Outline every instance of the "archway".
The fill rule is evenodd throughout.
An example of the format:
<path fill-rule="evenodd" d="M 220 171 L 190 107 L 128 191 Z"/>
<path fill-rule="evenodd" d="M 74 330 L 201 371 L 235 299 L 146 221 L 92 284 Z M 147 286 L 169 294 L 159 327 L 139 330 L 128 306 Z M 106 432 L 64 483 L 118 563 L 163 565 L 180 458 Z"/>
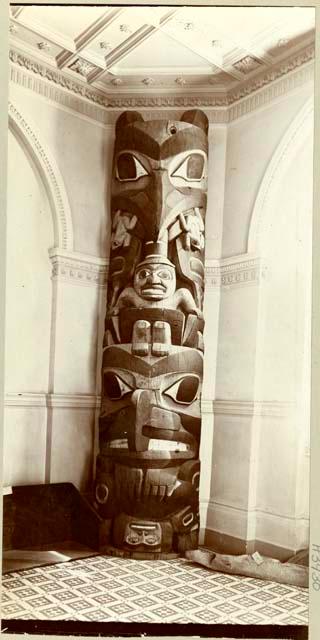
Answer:
<path fill-rule="evenodd" d="M 46 189 L 52 211 L 54 230 L 55 247 L 69 251 L 73 251 L 73 228 L 71 211 L 67 194 L 62 176 L 55 160 L 51 153 L 41 140 L 33 125 L 31 126 L 12 103 L 9 103 L 9 127 L 15 134 L 36 166 L 39 172 Z"/>

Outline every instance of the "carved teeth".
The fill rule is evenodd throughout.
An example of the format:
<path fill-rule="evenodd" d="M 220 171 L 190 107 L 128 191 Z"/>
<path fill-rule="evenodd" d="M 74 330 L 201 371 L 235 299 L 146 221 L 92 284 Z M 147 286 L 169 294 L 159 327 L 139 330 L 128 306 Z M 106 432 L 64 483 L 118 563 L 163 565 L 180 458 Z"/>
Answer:
<path fill-rule="evenodd" d="M 148 445 L 148 450 L 166 451 L 183 452 L 190 450 L 190 445 L 181 442 L 159 439 L 150 439 Z"/>
<path fill-rule="evenodd" d="M 115 439 L 111 441 L 110 441 L 108 446 L 112 448 L 124 448 L 128 449 L 128 440 L 126 439 Z"/>

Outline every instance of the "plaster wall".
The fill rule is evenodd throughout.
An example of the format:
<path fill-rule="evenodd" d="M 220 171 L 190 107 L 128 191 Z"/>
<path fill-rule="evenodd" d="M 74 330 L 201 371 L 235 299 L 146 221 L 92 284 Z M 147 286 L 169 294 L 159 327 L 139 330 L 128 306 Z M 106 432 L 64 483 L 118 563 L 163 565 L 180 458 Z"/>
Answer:
<path fill-rule="evenodd" d="M 107 208 L 106 190 L 110 174 L 108 162 L 112 155 L 112 130 L 47 101 L 20 86 L 11 85 L 10 99 L 27 124 L 27 131 L 17 132 L 14 126 L 9 134 L 9 171 L 8 194 L 6 357 L 4 464 L 4 485 L 70 480 L 83 491 L 90 487 L 93 475 L 97 395 L 100 384 L 100 358 L 105 291 L 97 263 L 94 258 L 108 253 Z M 73 251 L 66 253 L 59 246 L 54 222 L 58 214 L 54 209 L 46 181 L 24 139 L 30 130 L 40 145 L 42 154 L 53 157 L 61 173 L 72 215 Z M 59 274 L 55 275 L 54 261 L 50 261 L 49 253 L 55 246 L 59 256 Z M 52 170 L 43 159 L 43 173 Z"/>
<path fill-rule="evenodd" d="M 20 144 L 14 135 L 10 132 L 9 139 L 8 174 L 7 260 L 7 289 L 6 312 L 7 316 L 5 381 L 7 390 L 12 391 L 18 388 L 22 391 L 29 391 L 30 387 L 37 392 L 45 390 L 48 386 L 48 363 L 50 342 L 51 298 L 50 263 L 47 248 L 53 241 L 53 227 L 50 206 L 42 183 Z"/>
<path fill-rule="evenodd" d="M 6 392 L 10 394 L 10 400 L 6 410 L 4 436 L 4 484 L 13 484 L 43 482 L 45 475 L 46 441 L 46 406 L 40 406 L 36 399 L 38 394 L 48 389 L 49 372 L 51 316 L 51 294 L 50 265 L 47 249 L 53 241 L 53 227 L 50 207 L 46 193 L 37 172 L 14 135 L 10 132 L 9 139 L 8 170 L 9 174 L 8 189 L 7 244 L 6 297 L 5 383 Z M 25 402 L 18 405 L 12 401 L 12 394 L 21 399 L 23 394 L 33 392 L 33 399 L 27 407 Z"/>
<path fill-rule="evenodd" d="M 109 222 L 108 210 L 109 206 L 108 187 L 110 181 L 113 146 L 113 127 L 105 126 L 87 117 L 47 100 L 13 82 L 10 86 L 10 99 L 24 115 L 27 121 L 35 124 L 40 136 L 46 143 L 55 158 L 66 185 L 73 219 L 74 241 L 74 251 L 95 256 L 108 256 Z"/>
<path fill-rule="evenodd" d="M 244 540 L 246 545 L 238 550 L 262 546 L 262 550 L 275 553 L 274 548 L 284 555 L 308 545 L 309 407 L 311 295 L 311 244 L 312 210 L 313 116 L 308 107 L 308 93 L 305 89 L 294 96 L 231 125 L 228 130 L 223 232 L 223 256 L 238 252 L 249 257 L 247 246 L 255 203 L 263 185 L 270 180 L 255 250 L 261 262 L 259 278 L 253 283 L 221 287 L 220 298 L 215 395 L 212 482 L 207 521 L 208 539 L 217 540 L 217 533 Z M 271 175 L 271 166 L 277 156 L 277 170 Z M 258 130 L 268 132 L 262 139 Z M 231 203 L 233 215 L 231 224 Z"/>
<path fill-rule="evenodd" d="M 303 106 L 313 90 L 313 83 L 308 83 L 298 90 L 284 98 L 263 108 L 253 112 L 229 124 L 228 129 L 227 155 L 225 181 L 224 216 L 222 243 L 222 257 L 232 256 L 245 253 L 247 249 L 248 234 L 252 212 L 259 188 L 273 154 L 282 137 L 298 112 Z"/>

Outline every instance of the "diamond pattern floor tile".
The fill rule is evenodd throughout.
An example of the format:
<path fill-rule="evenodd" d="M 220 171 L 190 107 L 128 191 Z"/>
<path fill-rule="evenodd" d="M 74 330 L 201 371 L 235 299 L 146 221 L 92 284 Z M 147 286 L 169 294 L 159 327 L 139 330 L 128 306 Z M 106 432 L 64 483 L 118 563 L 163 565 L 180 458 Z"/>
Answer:
<path fill-rule="evenodd" d="M 107 622 L 149 622 L 220 624 L 293 624 L 308 625 L 308 590 L 301 588 L 253 579 L 217 573 L 193 564 L 184 559 L 151 561 L 141 561 L 103 556 L 74 560 L 67 564 L 33 568 L 3 575 L 2 592 L 2 619 L 69 620 Z"/>

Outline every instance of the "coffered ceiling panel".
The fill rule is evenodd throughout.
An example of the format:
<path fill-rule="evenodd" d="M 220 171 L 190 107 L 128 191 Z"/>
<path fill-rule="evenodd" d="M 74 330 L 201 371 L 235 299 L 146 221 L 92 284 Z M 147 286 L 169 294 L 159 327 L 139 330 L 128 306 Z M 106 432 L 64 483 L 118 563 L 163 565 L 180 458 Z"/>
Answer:
<path fill-rule="evenodd" d="M 36 56 L 49 63 L 55 64 L 55 58 L 65 49 L 52 40 L 50 40 L 42 36 L 40 33 L 26 27 L 20 23 L 11 23 L 10 28 L 11 42 L 18 46 L 22 43 L 25 51 L 30 53 L 31 55 L 36 53 Z"/>
<path fill-rule="evenodd" d="M 57 38 L 61 39 L 70 44 L 80 34 L 93 22 L 103 15 L 106 11 L 106 7 L 84 7 L 79 6 L 70 13 L 70 7 L 62 6 L 58 7 L 54 6 L 25 6 L 18 19 L 22 23 L 35 29 L 40 33 L 49 37 Z"/>
<path fill-rule="evenodd" d="M 186 91 L 219 92 L 232 90 L 273 70 L 281 63 L 306 50 L 314 41 L 314 9 L 290 7 L 159 7 L 137 6 L 38 6 L 13 6 L 11 12 L 10 34 L 12 46 L 59 69 L 67 78 L 75 78 L 107 93 L 141 92 L 158 93 L 167 88 L 170 93 Z"/>
<path fill-rule="evenodd" d="M 122 72 L 134 74 L 141 69 L 148 73 L 173 73 L 177 72 L 186 73 L 210 73 L 212 65 L 207 59 L 198 55 L 198 53 L 180 43 L 173 40 L 164 33 L 158 31 L 151 37 L 125 56 L 125 57 L 110 69 L 117 74 Z"/>

